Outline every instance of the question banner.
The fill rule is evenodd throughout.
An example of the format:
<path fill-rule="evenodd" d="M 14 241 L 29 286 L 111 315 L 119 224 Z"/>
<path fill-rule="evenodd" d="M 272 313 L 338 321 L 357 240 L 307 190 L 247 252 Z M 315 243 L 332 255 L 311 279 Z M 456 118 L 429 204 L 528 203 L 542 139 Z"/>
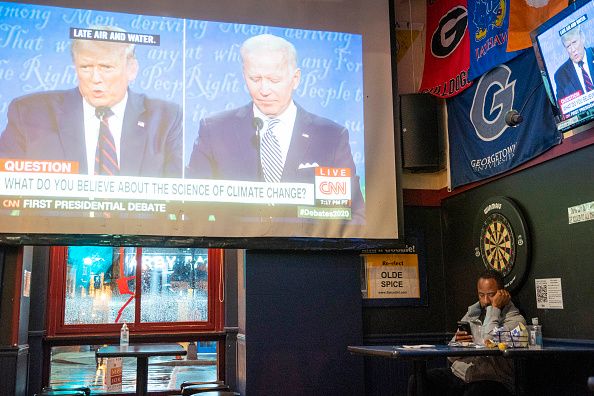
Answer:
<path fill-rule="evenodd" d="M 0 196 L 17 196 L 107 199 L 134 200 L 139 199 L 154 201 L 219 202 L 230 203 L 256 203 L 310 205 L 314 205 L 314 184 L 298 183 L 274 183 L 218 180 L 143 178 L 119 176 L 93 176 L 74 174 L 11 172 L 0 172 Z"/>

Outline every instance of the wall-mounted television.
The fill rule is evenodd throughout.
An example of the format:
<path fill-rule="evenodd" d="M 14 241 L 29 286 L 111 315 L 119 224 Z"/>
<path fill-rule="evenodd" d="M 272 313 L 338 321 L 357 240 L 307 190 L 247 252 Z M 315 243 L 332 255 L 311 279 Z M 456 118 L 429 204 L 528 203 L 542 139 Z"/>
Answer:
<path fill-rule="evenodd" d="M 292 239 L 369 241 L 397 240 L 401 222 L 396 166 L 388 1 L 254 1 L 250 0 L 158 1 L 107 1 L 42 0 L 0 3 L 0 240 L 4 243 L 142 243 L 174 241 L 178 244 L 215 240 L 226 246 L 254 247 L 260 238 L 280 238 L 282 246 L 291 246 Z"/>
<path fill-rule="evenodd" d="M 590 0 L 581 0 L 575 2 L 530 33 L 541 73 L 550 98 L 557 111 L 557 127 L 561 132 L 570 130 L 594 120 L 594 47 L 594 3 Z"/>

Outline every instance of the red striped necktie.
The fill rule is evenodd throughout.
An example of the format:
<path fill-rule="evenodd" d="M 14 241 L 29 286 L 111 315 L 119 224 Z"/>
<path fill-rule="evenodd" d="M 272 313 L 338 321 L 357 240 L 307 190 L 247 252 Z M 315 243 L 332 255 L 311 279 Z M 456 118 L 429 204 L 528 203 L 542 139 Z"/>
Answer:
<path fill-rule="evenodd" d="M 114 113 L 109 107 L 97 107 L 95 113 L 96 117 L 100 119 L 100 124 L 99 135 L 96 152 L 94 173 L 97 175 L 119 175 L 120 170 L 114 138 L 109 128 L 108 120 Z"/>

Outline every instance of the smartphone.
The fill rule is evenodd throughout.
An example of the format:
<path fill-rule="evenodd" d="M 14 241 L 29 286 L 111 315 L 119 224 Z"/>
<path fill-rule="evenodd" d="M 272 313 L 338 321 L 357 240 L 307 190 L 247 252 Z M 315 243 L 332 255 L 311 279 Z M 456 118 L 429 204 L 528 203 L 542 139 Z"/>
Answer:
<path fill-rule="evenodd" d="M 470 323 L 466 321 L 458 321 L 457 323 L 457 327 L 458 331 L 462 331 L 466 332 L 466 334 L 470 335 L 471 333 Z"/>

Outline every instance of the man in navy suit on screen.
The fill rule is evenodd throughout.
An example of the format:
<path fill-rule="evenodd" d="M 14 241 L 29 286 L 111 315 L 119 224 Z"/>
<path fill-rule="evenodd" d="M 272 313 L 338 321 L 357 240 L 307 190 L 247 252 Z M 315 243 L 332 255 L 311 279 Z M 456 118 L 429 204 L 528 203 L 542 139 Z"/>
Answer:
<path fill-rule="evenodd" d="M 115 42 L 74 39 L 71 46 L 72 57 L 79 82 L 78 88 L 67 90 L 38 93 L 17 98 L 9 105 L 7 126 L 0 136 L 0 158 L 40 160 L 72 161 L 78 163 L 79 174 L 88 174 L 163 177 L 182 177 L 183 161 L 182 111 L 177 104 L 150 98 L 129 90 L 128 85 L 137 77 L 138 67 L 133 44 Z M 93 27 L 97 30 L 123 31 L 113 27 Z"/>
<path fill-rule="evenodd" d="M 244 77 L 252 102 L 242 107 L 217 114 L 201 120 L 198 137 L 194 145 L 185 177 L 251 181 L 313 183 L 315 168 L 320 167 L 349 168 L 351 172 L 352 210 L 361 213 L 363 209 L 363 199 L 350 147 L 348 130 L 332 121 L 310 113 L 294 102 L 291 96 L 300 83 L 301 72 L 297 65 L 296 51 L 293 45 L 285 39 L 268 34 L 248 38 L 241 47 Z M 269 143 L 267 135 L 274 135 L 273 143 Z"/>
<path fill-rule="evenodd" d="M 577 92 L 581 94 L 594 90 L 594 86 L 592 78 L 592 72 L 594 72 L 594 59 L 593 48 L 585 48 L 585 35 L 579 26 L 567 31 L 561 37 L 562 42 L 568 54 L 569 59 L 559 67 L 554 76 L 556 86 L 557 102 Z"/>

